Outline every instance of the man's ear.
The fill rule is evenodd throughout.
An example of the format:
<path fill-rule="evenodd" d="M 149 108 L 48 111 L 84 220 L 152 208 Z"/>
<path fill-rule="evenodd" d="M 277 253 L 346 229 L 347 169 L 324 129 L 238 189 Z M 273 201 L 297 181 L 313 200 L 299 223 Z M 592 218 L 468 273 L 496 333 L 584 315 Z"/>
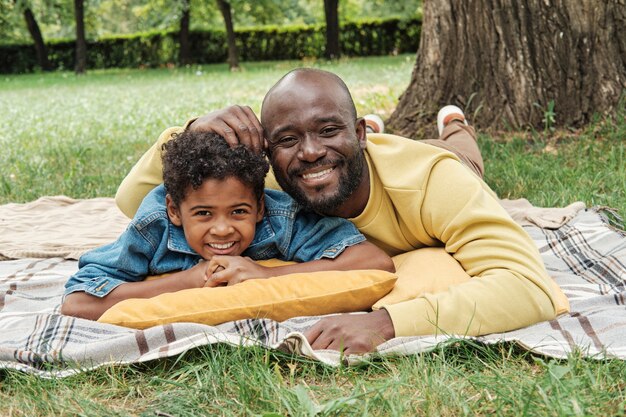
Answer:
<path fill-rule="evenodd" d="M 264 198 L 264 194 L 262 194 L 258 202 L 257 215 L 256 221 L 257 223 L 261 221 L 264 216 L 265 211 Z"/>
<path fill-rule="evenodd" d="M 365 119 L 361 117 L 356 120 L 355 125 L 356 132 L 358 141 L 359 141 L 359 145 L 361 149 L 366 149 L 367 143 L 366 128 L 366 124 Z"/>
<path fill-rule="evenodd" d="M 182 222 L 179 209 L 177 205 L 173 201 L 170 195 L 168 193 L 166 196 L 166 204 L 168 216 L 170 220 L 174 225 L 178 226 L 182 226 Z"/>

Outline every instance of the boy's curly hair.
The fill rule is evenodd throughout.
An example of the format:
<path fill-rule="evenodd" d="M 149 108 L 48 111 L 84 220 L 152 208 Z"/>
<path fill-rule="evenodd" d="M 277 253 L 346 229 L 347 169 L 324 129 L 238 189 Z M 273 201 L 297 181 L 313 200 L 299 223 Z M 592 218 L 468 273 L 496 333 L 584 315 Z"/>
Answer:
<path fill-rule="evenodd" d="M 259 155 L 242 145 L 230 147 L 223 137 L 216 133 L 185 131 L 179 134 L 174 135 L 172 139 L 163 145 L 163 175 L 165 188 L 177 206 L 184 200 L 186 193 L 191 189 L 198 189 L 206 179 L 217 179 L 221 180 L 233 177 L 252 189 L 258 201 L 261 197 L 264 189 L 264 179 L 269 169 L 269 163 L 263 156 Z"/>

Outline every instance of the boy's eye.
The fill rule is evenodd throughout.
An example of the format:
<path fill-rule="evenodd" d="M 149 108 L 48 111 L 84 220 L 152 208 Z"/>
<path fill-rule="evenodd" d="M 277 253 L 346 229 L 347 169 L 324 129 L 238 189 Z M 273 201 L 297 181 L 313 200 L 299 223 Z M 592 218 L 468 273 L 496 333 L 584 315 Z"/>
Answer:
<path fill-rule="evenodd" d="M 235 215 L 243 215 L 248 214 L 248 210 L 241 208 L 243 209 L 236 209 L 231 212 Z"/>
<path fill-rule="evenodd" d="M 194 213 L 195 216 L 211 216 L 211 212 L 207 210 L 199 210 Z"/>

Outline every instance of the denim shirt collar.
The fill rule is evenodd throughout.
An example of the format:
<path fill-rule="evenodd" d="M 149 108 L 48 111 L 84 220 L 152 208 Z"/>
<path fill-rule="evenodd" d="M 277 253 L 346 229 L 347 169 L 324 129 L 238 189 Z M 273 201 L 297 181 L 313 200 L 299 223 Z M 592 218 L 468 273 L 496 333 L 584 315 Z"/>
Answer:
<path fill-rule="evenodd" d="M 189 245 L 185 237 L 183 228 L 175 225 L 169 220 L 168 240 L 167 244 L 168 248 L 172 251 L 177 252 L 194 255 L 198 255 Z"/>
<path fill-rule="evenodd" d="M 132 222 L 140 231 L 149 226 L 157 219 L 160 218 L 166 222 L 160 224 L 166 229 L 162 231 L 163 237 L 167 236 L 167 245 L 168 249 L 175 252 L 199 256 L 189 245 L 185 237 L 183 227 L 174 225 L 169 218 L 165 202 L 167 191 L 162 183 L 151 191 L 144 199 Z"/>

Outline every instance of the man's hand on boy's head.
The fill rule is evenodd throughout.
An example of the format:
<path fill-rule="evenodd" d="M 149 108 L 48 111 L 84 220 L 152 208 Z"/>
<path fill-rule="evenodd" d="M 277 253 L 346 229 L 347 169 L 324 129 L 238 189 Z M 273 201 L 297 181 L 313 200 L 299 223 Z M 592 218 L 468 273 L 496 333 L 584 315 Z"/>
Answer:
<path fill-rule="evenodd" d="M 197 119 L 189 125 L 188 129 L 194 131 L 211 132 L 216 133 L 224 137 L 227 142 L 232 146 L 242 144 L 252 149 L 258 153 L 262 152 L 266 146 L 263 134 L 263 129 L 259 120 L 250 107 L 246 106 L 233 105 L 222 109 L 211 112 Z"/>
<path fill-rule="evenodd" d="M 205 286 L 209 287 L 213 287 L 221 285 L 233 285 L 249 279 L 265 278 L 269 277 L 268 272 L 269 268 L 259 265 L 248 257 L 236 256 L 227 256 L 215 255 L 208 263 L 206 273 L 208 277 Z"/>

